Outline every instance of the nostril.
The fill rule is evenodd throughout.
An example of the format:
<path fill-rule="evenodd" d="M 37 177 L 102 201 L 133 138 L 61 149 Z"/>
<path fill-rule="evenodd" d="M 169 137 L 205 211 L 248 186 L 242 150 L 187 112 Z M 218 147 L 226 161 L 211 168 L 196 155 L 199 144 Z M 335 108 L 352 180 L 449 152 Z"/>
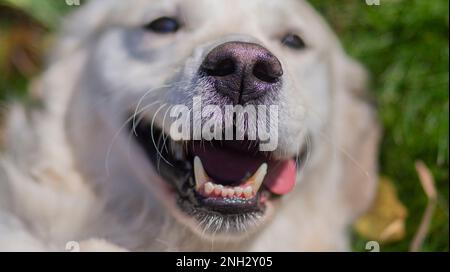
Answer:
<path fill-rule="evenodd" d="M 267 49 L 260 44 L 234 41 L 221 44 L 212 49 L 205 57 L 198 71 L 200 77 L 206 80 L 210 84 L 211 89 L 231 99 L 235 103 L 244 103 L 269 94 L 276 95 L 276 91 L 281 87 L 283 71 L 282 66 L 278 58 Z"/>
<path fill-rule="evenodd" d="M 254 66 L 253 69 L 253 75 L 260 80 L 269 83 L 273 83 L 277 82 L 282 75 L 283 73 L 281 66 L 278 61 L 268 61 L 265 60 L 261 61 L 257 61 Z"/>
<path fill-rule="evenodd" d="M 217 77 L 226 76 L 234 73 L 236 69 L 236 65 L 232 58 L 226 58 L 221 60 L 214 63 L 210 63 L 209 65 L 205 64 L 203 65 L 203 69 L 206 73 L 206 74 L 210 76 Z"/>

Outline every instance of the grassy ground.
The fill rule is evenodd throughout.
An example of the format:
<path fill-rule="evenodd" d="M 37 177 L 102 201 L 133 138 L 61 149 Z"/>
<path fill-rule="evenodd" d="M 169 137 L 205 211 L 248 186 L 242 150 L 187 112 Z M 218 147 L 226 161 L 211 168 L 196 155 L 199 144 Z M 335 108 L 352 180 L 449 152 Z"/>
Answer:
<path fill-rule="evenodd" d="M 364 1 L 340 1 L 314 0 L 312 2 L 325 16 L 341 39 L 346 49 L 350 54 L 363 62 L 372 74 L 372 89 L 378 99 L 379 115 L 384 127 L 384 137 L 381 149 L 381 173 L 394 180 L 400 199 L 407 207 L 409 216 L 406 222 L 407 236 L 399 242 L 381 247 L 384 250 L 407 250 L 413 235 L 417 229 L 427 201 L 419 182 L 414 167 L 415 160 L 423 160 L 432 170 L 439 193 L 439 206 L 433 218 L 429 236 L 424 244 L 423 251 L 448 251 L 449 220 L 448 215 L 448 168 L 449 139 L 448 134 L 449 95 L 448 90 L 448 62 L 449 58 L 448 37 L 448 0 L 425 1 L 421 0 L 381 0 L 379 6 L 367 6 Z M 362 250 L 364 239 L 356 237 L 354 246 L 355 250 Z"/>
<path fill-rule="evenodd" d="M 427 202 L 414 168 L 414 162 L 420 159 L 426 163 L 434 175 L 439 193 L 438 207 L 434 215 L 428 237 L 425 241 L 422 251 L 448 251 L 449 234 L 448 213 L 449 198 L 448 177 L 449 162 L 448 115 L 449 100 L 448 85 L 448 25 L 448 0 L 381 0 L 379 6 L 367 6 L 363 0 L 311 0 L 312 4 L 323 14 L 341 39 L 347 51 L 353 56 L 362 61 L 372 74 L 372 89 L 378 100 L 379 108 L 379 115 L 384 127 L 384 136 L 381 148 L 380 165 L 381 173 L 393 180 L 399 194 L 400 199 L 408 209 L 408 217 L 406 223 L 406 235 L 401 241 L 381 246 L 383 251 L 406 251 L 419 224 Z M 48 35 L 56 25 L 57 17 L 62 13 L 74 8 L 63 5 L 64 1 L 38 0 L 0 0 L 0 4 L 11 3 L 20 4 L 20 10 L 32 14 L 34 19 L 25 24 L 25 29 L 32 27 L 32 38 L 14 38 L 21 40 L 25 39 L 24 51 L 31 56 L 32 61 L 23 67 L 10 60 L 4 41 L 10 38 L 11 31 L 16 31 L 17 22 L 23 25 L 24 18 L 23 14 L 0 7 L 0 101 L 20 96 L 24 97 L 28 78 L 34 75 L 39 69 L 42 44 L 39 37 Z M 365 239 L 355 234 L 353 248 L 358 251 L 364 250 Z M 33 46 L 25 46 L 33 40 Z M 31 34 L 21 33 L 25 36 Z"/>

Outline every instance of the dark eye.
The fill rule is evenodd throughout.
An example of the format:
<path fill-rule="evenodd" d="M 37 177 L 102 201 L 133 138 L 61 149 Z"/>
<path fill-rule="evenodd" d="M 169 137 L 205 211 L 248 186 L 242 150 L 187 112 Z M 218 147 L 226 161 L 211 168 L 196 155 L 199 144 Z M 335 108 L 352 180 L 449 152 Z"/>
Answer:
<path fill-rule="evenodd" d="M 301 50 L 299 49 L 303 49 L 307 46 L 306 45 L 304 42 L 298 35 L 294 34 L 286 34 L 282 39 L 282 44 L 291 48 Z"/>
<path fill-rule="evenodd" d="M 145 26 L 145 29 L 150 30 L 156 33 L 166 34 L 167 33 L 173 33 L 177 31 L 180 27 L 180 24 L 177 19 L 169 17 L 161 17 L 157 19 L 156 19 Z"/>

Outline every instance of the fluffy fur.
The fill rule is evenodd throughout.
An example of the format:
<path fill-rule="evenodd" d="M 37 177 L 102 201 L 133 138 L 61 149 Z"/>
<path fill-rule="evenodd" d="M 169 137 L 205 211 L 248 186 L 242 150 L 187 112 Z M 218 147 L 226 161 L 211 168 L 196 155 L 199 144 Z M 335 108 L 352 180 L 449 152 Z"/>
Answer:
<path fill-rule="evenodd" d="M 92 0 L 68 19 L 51 57 L 48 67 L 33 89 L 40 95 L 38 101 L 31 106 L 15 105 L 11 107 L 6 128 L 6 143 L 0 159 L 0 250 L 55 251 L 64 250 L 68 241 L 80 241 L 81 250 L 157 250 L 322 251 L 349 250 L 348 226 L 370 204 L 377 178 L 376 160 L 379 131 L 374 110 L 366 101 L 366 73 L 358 64 L 345 55 L 337 39 L 316 12 L 305 2 L 298 0 L 273 1 L 165 0 Z M 203 237 L 195 224 L 182 216 L 169 198 L 161 199 L 161 179 L 153 169 L 142 151 L 132 140 L 126 126 L 127 112 L 137 109 L 138 100 L 144 115 L 155 119 L 160 126 L 167 127 L 158 109 L 164 104 L 185 103 L 202 87 L 188 85 L 206 53 L 217 44 L 231 40 L 250 41 L 262 44 L 278 57 L 285 70 L 285 78 L 280 100 L 281 109 L 279 146 L 275 153 L 280 156 L 295 155 L 306 141 L 313 147 L 294 191 L 282 198 L 263 227 L 241 239 L 211 239 Z M 176 15 L 183 18 L 186 30 L 176 34 L 162 37 L 144 32 L 141 26 L 162 15 Z M 297 52 L 281 46 L 279 36 L 288 31 L 295 31 L 301 34 L 308 46 L 308 50 Z"/>

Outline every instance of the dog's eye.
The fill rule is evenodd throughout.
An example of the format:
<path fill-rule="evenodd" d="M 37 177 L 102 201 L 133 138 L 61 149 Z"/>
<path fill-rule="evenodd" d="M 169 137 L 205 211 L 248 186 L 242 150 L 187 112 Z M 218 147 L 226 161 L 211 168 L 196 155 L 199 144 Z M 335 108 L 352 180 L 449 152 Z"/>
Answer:
<path fill-rule="evenodd" d="M 296 49 L 298 50 L 303 49 L 307 46 L 306 45 L 304 42 L 298 35 L 289 33 L 291 34 L 289 34 L 285 35 L 282 39 L 282 44 L 291 48 Z"/>
<path fill-rule="evenodd" d="M 177 19 L 169 17 L 160 17 L 151 22 L 144 27 L 145 29 L 153 31 L 153 32 L 163 34 L 176 32 L 180 27 L 180 24 Z"/>

